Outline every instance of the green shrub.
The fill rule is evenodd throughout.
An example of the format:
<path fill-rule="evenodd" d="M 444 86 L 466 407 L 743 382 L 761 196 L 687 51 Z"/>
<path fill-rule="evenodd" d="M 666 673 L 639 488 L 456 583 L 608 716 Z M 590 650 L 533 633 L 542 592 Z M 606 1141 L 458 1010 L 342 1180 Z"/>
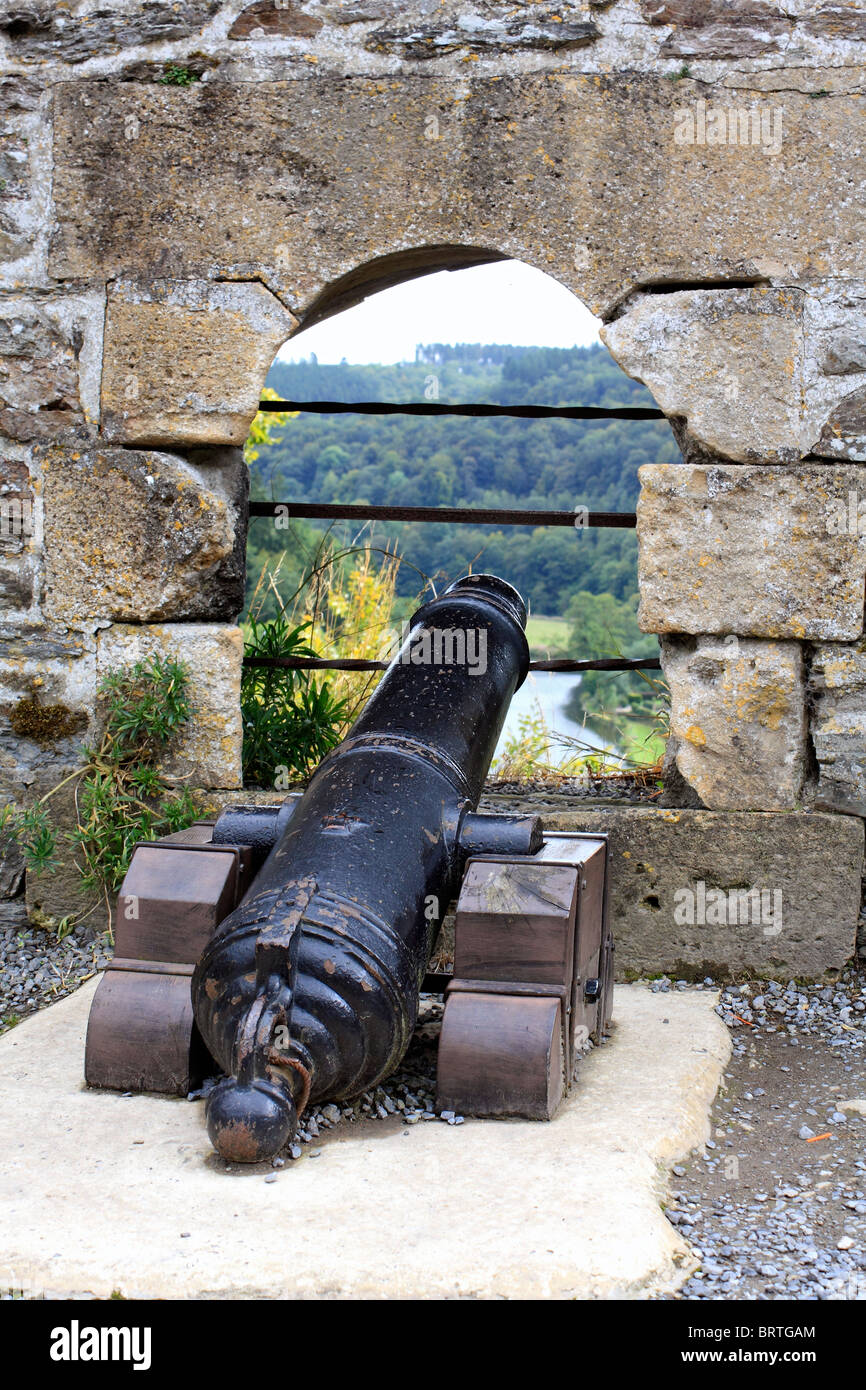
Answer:
<path fill-rule="evenodd" d="M 305 777 L 338 742 L 349 711 L 349 700 L 337 698 L 325 678 L 317 679 L 306 671 L 286 668 L 243 666 L 241 701 L 243 725 L 243 765 L 245 782 L 264 786 L 285 788 L 286 779 Z M 245 650 L 246 657 L 312 657 L 316 655 L 306 637 L 313 624 L 309 620 L 294 626 L 284 617 L 259 623 L 251 619 Z"/>
<path fill-rule="evenodd" d="M 153 655 L 128 669 L 109 673 L 97 689 L 106 710 L 99 746 L 82 748 L 83 764 L 33 805 L 22 811 L 8 805 L 0 813 L 0 830 L 12 834 L 21 845 L 28 868 L 42 873 L 56 868 L 58 835 L 50 817 L 48 803 L 61 787 L 77 781 L 76 803 L 79 823 L 63 837 L 79 850 L 82 890 L 115 894 L 124 878 L 136 842 L 190 826 L 199 813 L 189 789 L 174 792 L 165 784 L 158 764 L 191 714 L 188 670 L 183 664 Z"/>

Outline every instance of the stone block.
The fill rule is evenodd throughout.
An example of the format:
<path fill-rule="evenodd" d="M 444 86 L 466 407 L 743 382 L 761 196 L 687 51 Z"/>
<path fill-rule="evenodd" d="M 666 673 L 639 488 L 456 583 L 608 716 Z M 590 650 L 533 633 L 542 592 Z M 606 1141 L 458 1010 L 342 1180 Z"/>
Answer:
<path fill-rule="evenodd" d="M 0 900 L 5 901 L 17 898 L 23 889 L 25 867 L 23 854 L 17 842 L 9 836 L 0 836 Z"/>
<path fill-rule="evenodd" d="M 19 75 L 8 74 L 0 76 L 0 113 L 4 118 L 37 110 L 43 89 L 40 83 L 30 78 Z"/>
<path fill-rule="evenodd" d="M 783 814 L 618 807 L 604 810 L 572 810 L 544 815 L 547 829 L 608 833 L 611 847 L 612 925 L 618 978 L 665 972 L 674 978 L 722 980 L 754 973 L 761 977 L 818 979 L 842 968 L 854 954 L 864 856 L 864 824 L 857 817 L 816 813 Z"/>
<path fill-rule="evenodd" d="M 190 674 L 189 695 L 194 713 L 162 767 L 163 775 L 172 783 L 197 788 L 239 788 L 241 784 L 241 753 L 242 731 L 240 707 L 240 687 L 243 640 L 239 627 L 211 624 L 174 624 L 148 626 L 115 625 L 99 633 L 97 649 L 97 678 L 100 683 L 110 671 L 127 668 L 154 654 L 184 662 Z"/>
<path fill-rule="evenodd" d="M 12 802 L 23 806 L 48 790 L 79 764 L 81 746 L 91 730 L 96 674 L 94 641 L 79 634 L 30 625 L 0 626 L 0 805 Z"/>
<path fill-rule="evenodd" d="M 34 492 L 28 465 L 22 458 L 15 457 L 11 449 L 0 456 L 0 556 L 5 557 L 19 555 L 32 548 L 36 525 Z"/>
<path fill-rule="evenodd" d="M 300 6 L 285 0 L 256 0 L 241 11 L 229 30 L 228 38 L 232 40 L 314 36 L 322 27 L 321 20 L 304 12 Z"/>
<path fill-rule="evenodd" d="M 6 38 L 12 58 L 24 62 L 43 62 L 50 60 L 74 64 L 132 47 L 182 38 L 199 32 L 220 7 L 221 0 L 182 0 L 168 5 L 164 0 L 135 0 L 134 4 L 100 5 L 98 9 L 82 14 L 70 14 L 67 6 L 58 6 L 48 0 L 35 0 L 31 3 L 9 5 L 0 19 L 0 33 Z"/>
<path fill-rule="evenodd" d="M 32 609 L 36 595 L 36 579 L 33 561 L 28 555 L 12 559 L 0 556 L 0 600 L 10 612 L 28 612 Z"/>
<path fill-rule="evenodd" d="M 857 461 L 866 460 L 866 411 L 863 407 L 863 397 L 866 390 L 866 283 L 861 279 L 836 280 L 828 278 L 814 284 L 806 298 L 804 317 L 805 363 L 805 414 L 803 440 L 806 452 L 815 456 Z"/>
<path fill-rule="evenodd" d="M 43 633 L 21 634 L 10 642 L 0 669 L 0 805 L 10 801 L 22 807 L 53 792 L 46 804 L 58 839 L 54 867 L 42 872 L 28 871 L 26 878 L 27 907 L 31 915 L 55 919 L 84 916 L 93 930 L 105 930 L 114 907 L 101 892 L 83 893 L 81 882 L 81 859 L 66 838 L 80 823 L 74 781 L 54 792 L 63 779 L 82 765 L 81 744 L 99 742 L 102 726 L 102 707 L 96 691 L 107 675 L 156 653 L 184 661 L 190 673 L 190 697 L 194 713 L 160 768 L 167 782 L 180 788 L 241 787 L 240 673 L 243 644 L 240 629 L 212 624 L 171 624 L 163 626 L 113 626 L 103 630 L 83 651 L 72 641 Z M 0 859 L 0 897 L 4 884 Z"/>
<path fill-rule="evenodd" d="M 813 446 L 813 452 L 821 457 L 866 462 L 866 385 L 843 397 L 834 408 L 823 427 L 820 437 Z"/>
<path fill-rule="evenodd" d="M 8 615 L 16 611 L 20 614 L 29 613 L 35 602 L 37 589 L 38 515 L 29 470 L 23 459 L 4 452 L 0 457 L 0 599 Z"/>
<path fill-rule="evenodd" d="M 115 902 L 101 889 L 84 889 L 82 877 L 84 860 L 80 850 L 69 840 L 79 827 L 79 813 L 76 801 L 76 783 L 67 783 L 46 803 L 56 840 L 52 866 L 38 871 L 31 867 L 27 870 L 25 878 L 25 902 L 29 919 L 39 925 L 50 928 L 67 918 L 84 921 L 94 934 L 107 930 L 114 920 Z M 40 778 L 33 790 L 43 795 L 58 783 L 56 774 L 48 778 Z"/>
<path fill-rule="evenodd" d="M 102 337 L 105 296 L 101 291 L 90 294 L 28 300 L 20 296 L 6 300 L 0 308 L 0 433 L 10 439 L 24 442 L 62 440 L 81 443 L 94 432 L 99 416 L 99 380 L 102 368 Z"/>
<path fill-rule="evenodd" d="M 821 39 L 851 42 L 866 42 L 866 8 L 836 4 L 813 7 L 810 13 L 805 14 L 799 21 L 799 27 L 803 33 Z"/>
<path fill-rule="evenodd" d="M 44 503 L 45 611 L 50 619 L 91 629 L 98 621 L 235 620 L 243 602 L 247 475 L 240 450 L 230 451 L 232 463 L 192 466 L 180 457 L 162 453 L 96 447 L 80 453 L 51 447 L 42 458 Z"/>
<path fill-rule="evenodd" d="M 736 465 L 646 465 L 639 470 L 641 493 L 638 505 L 640 624 L 644 631 L 663 633 L 714 634 L 848 642 L 862 636 L 866 565 L 866 536 L 849 524 L 850 497 L 866 497 L 866 469 L 817 463 L 774 468 Z"/>
<path fill-rule="evenodd" d="M 858 373 L 866 373 L 866 320 L 858 331 L 841 334 L 827 348 L 822 365 L 824 373 L 828 375 L 848 375 Z"/>
<path fill-rule="evenodd" d="M 677 768 L 708 810 L 792 810 L 797 804 L 807 769 L 805 687 L 801 645 L 793 642 L 770 642 L 729 636 L 723 640 L 707 637 L 662 643 L 663 672 L 671 693 L 671 733 L 676 741 Z"/>
<path fill-rule="evenodd" d="M 789 13 L 772 3 L 763 3 L 759 0 L 640 0 L 643 17 L 652 25 L 672 25 L 672 31 L 661 47 L 661 56 L 719 59 L 755 57 L 780 51 L 792 31 L 792 19 Z"/>
<path fill-rule="evenodd" d="M 116 80 L 63 82 L 55 88 L 54 227 L 50 270 L 60 278 L 263 279 L 301 316 L 314 307 L 325 288 L 380 257 L 415 254 L 443 247 L 438 263 L 460 263 L 455 247 L 516 257 L 555 274 L 596 313 L 608 313 L 640 287 L 753 278 L 765 274 L 815 277 L 815 266 L 831 266 L 834 277 L 862 274 L 860 209 L 849 182 L 866 138 L 866 113 L 857 92 L 814 102 L 806 92 L 784 91 L 772 99 L 782 113 L 779 153 L 760 145 L 679 145 L 675 139 L 678 110 L 702 100 L 740 106 L 739 95 L 685 78 L 674 85 L 659 74 L 528 73 L 476 77 L 466 70 L 460 78 L 393 73 L 386 80 L 319 74 L 282 81 L 206 80 L 187 88 Z"/>
<path fill-rule="evenodd" d="M 866 642 L 857 645 L 823 644 L 814 649 L 810 673 L 810 687 L 813 704 L 811 733 L 819 769 L 816 804 L 823 809 L 836 810 L 866 817 Z"/>
<path fill-rule="evenodd" d="M 154 446 L 189 445 L 243 445 L 257 407 L 261 388 L 277 350 L 298 322 L 262 284 L 156 283 L 144 286 L 119 281 L 109 289 L 102 388 L 103 432 L 112 441 Z"/>
<path fill-rule="evenodd" d="M 662 410 L 683 417 L 688 438 L 714 454 L 734 461 L 789 462 L 801 457 L 801 414 L 803 391 L 803 292 L 761 288 L 742 290 L 699 290 L 641 297 L 634 307 L 603 328 L 601 337 L 624 370 L 648 386 Z"/>
<path fill-rule="evenodd" d="M 599 30 L 592 21 L 564 18 L 560 13 L 533 5 L 531 12 L 516 18 L 489 20 L 486 24 L 475 15 L 457 16 L 456 23 L 428 21 L 401 27 L 384 26 L 371 32 L 364 42 L 368 51 L 392 54 L 411 60 L 433 59 L 457 50 L 486 55 L 528 50 L 569 50 L 592 44 L 599 36 Z"/>
<path fill-rule="evenodd" d="M 79 394 L 78 361 L 82 340 L 76 332 L 70 334 L 49 320 L 45 312 L 34 306 L 15 314 L 6 309 L 0 315 L 0 431 L 8 437 L 24 440 L 49 437 L 83 421 Z"/>
<path fill-rule="evenodd" d="M 0 89 L 0 285 L 17 295 L 26 286 L 45 287 L 45 261 L 51 212 L 51 127 L 44 111 L 39 109 L 40 87 L 19 76 L 8 76 Z M 6 312 L 10 307 L 7 301 L 3 307 Z"/>

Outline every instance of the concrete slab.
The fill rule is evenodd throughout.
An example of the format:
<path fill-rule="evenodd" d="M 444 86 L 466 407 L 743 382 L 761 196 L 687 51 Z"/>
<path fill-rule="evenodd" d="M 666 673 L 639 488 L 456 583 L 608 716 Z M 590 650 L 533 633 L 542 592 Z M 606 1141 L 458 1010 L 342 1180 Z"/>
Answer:
<path fill-rule="evenodd" d="M 20 1024 L 0 1040 L 0 1285 L 62 1296 L 123 1294 L 128 1297 L 641 1298 L 678 1287 L 696 1264 L 688 1248 L 661 1211 L 668 1167 L 709 1136 L 708 1111 L 731 1050 L 727 1031 L 713 1011 L 715 993 L 653 994 L 642 985 L 617 988 L 615 1036 L 584 1062 L 580 1086 L 552 1123 L 472 1120 L 457 1128 L 437 1123 L 340 1126 L 321 1140 L 321 1155 L 290 1162 L 267 1184 L 270 1168 L 230 1169 L 210 1151 L 200 1102 L 88 1091 L 83 1081 L 84 1034 L 95 980 L 65 1000 Z"/>

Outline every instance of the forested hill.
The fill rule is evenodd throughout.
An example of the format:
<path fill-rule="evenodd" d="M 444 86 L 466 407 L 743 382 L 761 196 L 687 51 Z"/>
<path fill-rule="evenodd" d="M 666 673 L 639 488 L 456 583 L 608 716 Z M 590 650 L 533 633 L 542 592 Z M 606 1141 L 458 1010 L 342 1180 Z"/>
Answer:
<path fill-rule="evenodd" d="M 637 468 L 645 462 L 674 462 L 680 456 L 666 422 L 524 420 L 302 414 L 285 425 L 280 442 L 264 447 L 252 467 L 253 497 L 269 499 L 405 505 L 512 506 L 563 509 L 634 510 L 638 491 Z M 489 402 L 612 406 L 654 404 L 647 390 L 626 377 L 603 347 L 564 349 L 434 344 L 417 348 L 416 362 L 388 366 L 320 365 L 314 361 L 275 364 L 266 383 L 281 397 L 292 400 Z M 406 560 L 441 581 L 473 567 L 492 569 L 515 583 L 538 613 L 563 614 L 573 593 L 581 589 L 628 599 L 636 589 L 636 547 L 633 533 L 484 527 L 410 524 L 378 525 L 376 536 L 394 538 Z M 286 538 L 259 521 L 251 534 L 251 571 Z M 417 573 L 407 567 L 399 589 L 407 594 L 418 587 Z"/>

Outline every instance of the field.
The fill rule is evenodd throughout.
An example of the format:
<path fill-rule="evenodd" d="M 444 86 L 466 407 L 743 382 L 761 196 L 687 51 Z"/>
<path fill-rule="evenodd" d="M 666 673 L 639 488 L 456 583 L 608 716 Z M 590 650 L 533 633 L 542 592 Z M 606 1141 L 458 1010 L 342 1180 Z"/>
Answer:
<path fill-rule="evenodd" d="M 563 617 L 548 617 L 540 616 L 530 616 L 527 622 L 526 632 L 532 656 L 536 659 L 551 659 L 567 656 L 569 624 Z"/>

